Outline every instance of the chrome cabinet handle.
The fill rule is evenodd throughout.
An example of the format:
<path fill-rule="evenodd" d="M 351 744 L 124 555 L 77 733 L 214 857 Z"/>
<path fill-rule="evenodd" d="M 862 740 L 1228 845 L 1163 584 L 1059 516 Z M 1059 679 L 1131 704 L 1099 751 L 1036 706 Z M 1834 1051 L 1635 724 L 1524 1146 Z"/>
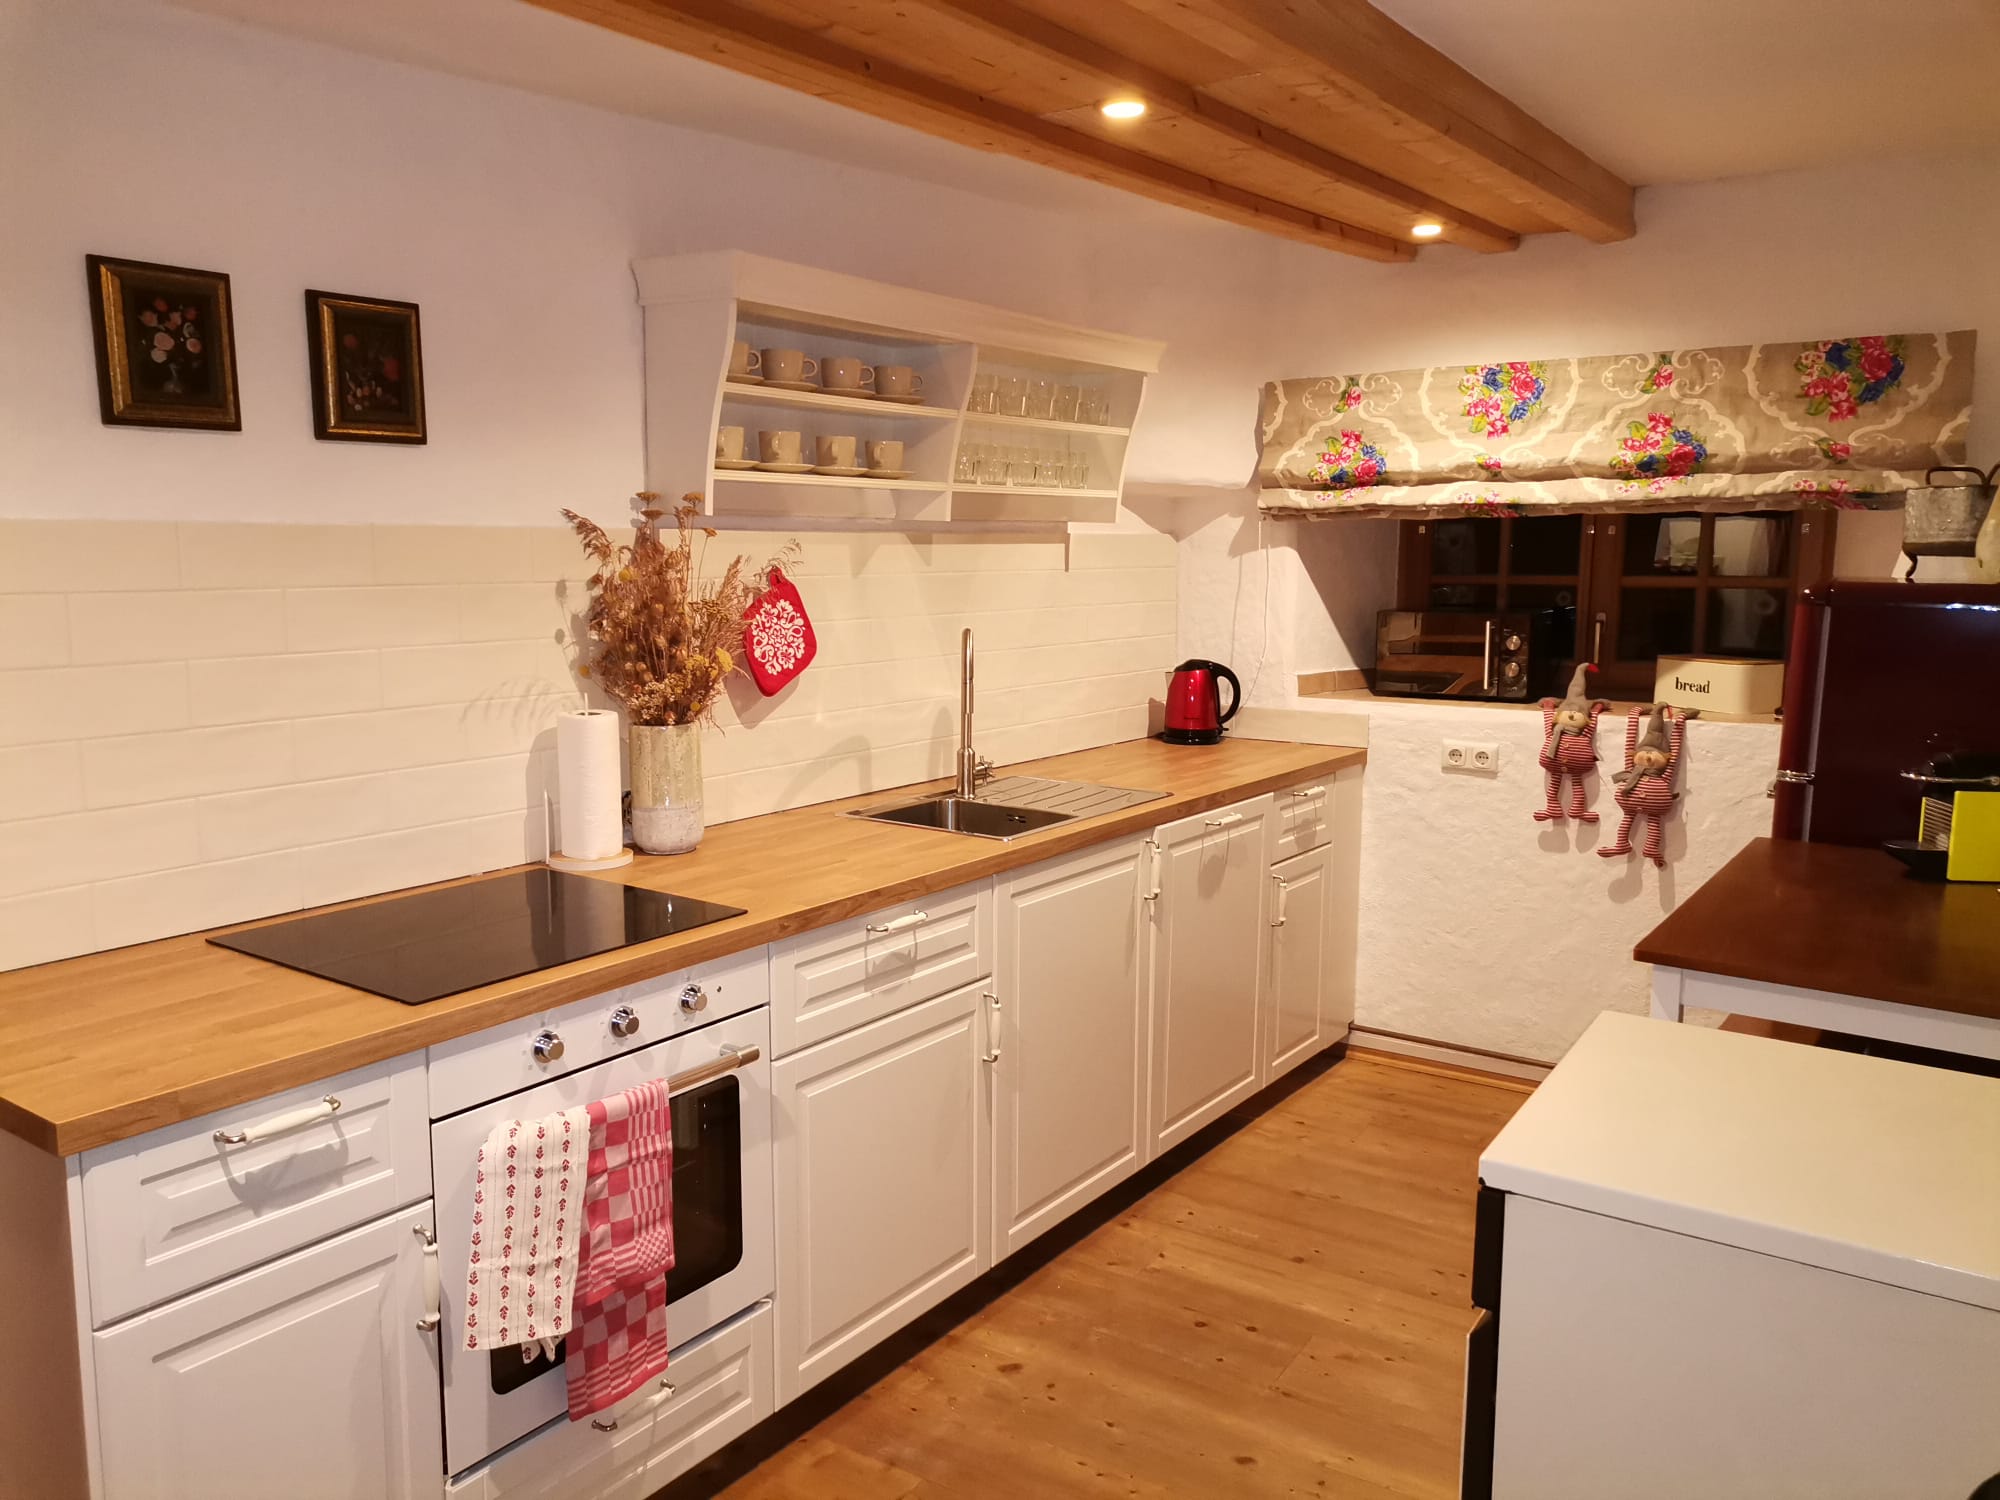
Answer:
<path fill-rule="evenodd" d="M 441 1290 L 437 1240 L 434 1232 L 426 1225 L 413 1226 L 413 1233 L 422 1241 L 424 1298 L 426 1311 L 416 1321 L 415 1326 L 421 1332 L 435 1332 L 441 1325 Z"/>
<path fill-rule="evenodd" d="M 1285 902 L 1290 883 L 1283 877 L 1272 875 L 1277 889 L 1275 919 L 1269 925 L 1275 929 L 1286 925 Z"/>
<path fill-rule="evenodd" d="M 1236 812 L 1232 812 L 1217 818 L 1204 820 L 1204 827 L 1211 829 L 1221 829 L 1236 825 L 1244 821 L 1244 814 Z"/>
<path fill-rule="evenodd" d="M 662 1377 L 659 1382 L 659 1390 L 669 1396 L 677 1395 L 677 1389 L 674 1383 L 668 1378 Z"/>
<path fill-rule="evenodd" d="M 1142 894 L 1142 899 L 1147 902 L 1157 902 L 1161 896 L 1159 865 L 1161 856 L 1160 846 L 1155 840 L 1147 839 L 1144 844 L 1150 855 L 1150 881 L 1151 889 Z"/>
<path fill-rule="evenodd" d="M 607 1422 L 592 1418 L 590 1425 L 597 1431 L 608 1433 L 616 1431 L 619 1425 L 618 1419 L 614 1418 Z"/>
<path fill-rule="evenodd" d="M 255 1143 L 334 1116 L 342 1109 L 342 1100 L 329 1094 L 314 1104 L 281 1114 L 264 1121 L 235 1130 L 219 1129 L 213 1132 L 213 1140 L 220 1145 L 239 1145 Z"/>
<path fill-rule="evenodd" d="M 629 1038 L 640 1029 L 640 1017 L 630 1005 L 622 1004 L 614 1009 L 609 1019 L 609 1028 L 612 1035 L 619 1038 Z"/>
<path fill-rule="evenodd" d="M 928 913 L 921 909 L 883 923 L 869 924 L 865 929 L 869 934 L 886 935 L 905 930 L 923 924 L 929 920 Z"/>
<path fill-rule="evenodd" d="M 558 1034 L 551 1030 L 543 1030 L 532 1040 L 531 1049 L 536 1059 L 545 1063 L 552 1063 L 560 1060 L 564 1054 L 564 1046 Z"/>
<path fill-rule="evenodd" d="M 1303 799 L 1320 797 L 1326 793 L 1326 786 L 1322 784 L 1303 788 L 1293 789 L 1290 794 L 1294 799 Z"/>
<path fill-rule="evenodd" d="M 990 1006 L 988 1035 L 989 1049 L 983 1056 L 983 1061 L 989 1064 L 996 1063 L 1000 1060 L 1001 1054 L 1000 1033 L 1002 1005 L 1000 996 L 995 992 L 981 992 Z"/>

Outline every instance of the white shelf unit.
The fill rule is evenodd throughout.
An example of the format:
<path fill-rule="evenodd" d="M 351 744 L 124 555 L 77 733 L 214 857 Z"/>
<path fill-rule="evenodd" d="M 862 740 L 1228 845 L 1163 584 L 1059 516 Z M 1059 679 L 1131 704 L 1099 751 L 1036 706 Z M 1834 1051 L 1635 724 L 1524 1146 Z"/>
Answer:
<path fill-rule="evenodd" d="M 639 260 L 633 264 L 645 318 L 648 487 L 670 498 L 699 491 L 711 516 L 783 525 L 796 520 L 924 530 L 1117 521 L 1130 437 L 1149 377 L 1165 348 L 1159 342 L 1065 325 L 1002 309 L 733 251 Z M 819 360 L 849 354 L 872 366 L 909 364 L 921 378 L 925 404 L 901 404 L 844 392 L 786 390 L 728 379 L 731 347 L 738 338 L 755 348 L 796 348 Z M 808 463 L 820 436 L 853 435 L 860 465 L 871 439 L 901 440 L 908 478 L 893 480 L 714 468 L 718 429 L 731 424 L 744 427 L 746 457 L 756 457 L 761 430 L 799 430 Z M 975 373 L 989 371 L 1100 388 L 1108 407 L 1105 425 L 966 411 Z M 1089 464 L 1089 479 L 1079 488 L 958 483 L 956 478 L 962 446 L 982 442 L 1079 452 Z"/>

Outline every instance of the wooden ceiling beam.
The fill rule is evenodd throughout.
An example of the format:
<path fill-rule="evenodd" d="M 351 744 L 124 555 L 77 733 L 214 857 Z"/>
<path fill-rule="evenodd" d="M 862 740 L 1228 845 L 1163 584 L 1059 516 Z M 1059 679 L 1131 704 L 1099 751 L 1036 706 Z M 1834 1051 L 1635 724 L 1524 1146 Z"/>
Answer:
<path fill-rule="evenodd" d="M 1513 231 L 1454 207 L 1255 116 L 1008 0 L 911 0 L 916 4 L 978 26 L 995 44 L 1022 51 L 1092 81 L 1105 96 L 1128 90 L 1144 98 L 1151 107 L 1171 110 L 1195 130 L 1218 138 L 1222 143 L 1272 157 L 1315 176 L 1345 192 L 1365 198 L 1381 215 L 1407 225 L 1430 218 L 1445 226 L 1441 238 L 1486 253 L 1518 249 L 1519 237 Z M 1102 134 L 1115 138 L 1117 125 L 1107 121 Z"/>
<path fill-rule="evenodd" d="M 1034 161 L 1159 201 L 1259 230 L 1385 263 L 1411 259 L 1414 247 L 1401 240 L 1216 182 L 1208 177 L 1049 121 L 723 0 L 530 0 L 530 3 L 961 144 Z"/>
<path fill-rule="evenodd" d="M 1633 188 L 1458 64 L 1362 0 L 1130 0 L 1161 22 L 1241 59 L 1246 75 L 1302 71 L 1327 84 L 1345 106 L 1403 133 L 1410 148 L 1492 186 L 1549 221 L 1600 243 L 1626 239 L 1634 233 Z"/>

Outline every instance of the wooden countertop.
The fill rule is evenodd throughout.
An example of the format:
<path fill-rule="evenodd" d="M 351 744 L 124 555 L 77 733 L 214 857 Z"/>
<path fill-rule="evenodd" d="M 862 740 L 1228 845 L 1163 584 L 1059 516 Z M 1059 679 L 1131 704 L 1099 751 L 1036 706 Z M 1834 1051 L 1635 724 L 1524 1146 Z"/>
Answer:
<path fill-rule="evenodd" d="M 1767 839 L 1756 839 L 1699 888 L 1636 946 L 1634 956 L 1644 962 L 2000 1020 L 2000 889 L 1986 884 L 1922 882 L 1882 849 Z"/>
<path fill-rule="evenodd" d="M 1038 832 L 1007 843 L 844 818 L 842 810 L 893 801 L 900 793 L 879 793 L 713 826 L 693 855 L 639 858 L 598 878 L 692 895 L 746 909 L 745 916 L 412 1007 L 209 944 L 200 933 L 0 974 L 0 1127 L 58 1155 L 69 1155 L 637 982 L 1354 765 L 1366 759 L 1358 749 L 1240 739 L 1212 747 L 1179 747 L 1139 740 L 1008 767 L 1007 771 L 1167 792 L 1165 799 Z"/>

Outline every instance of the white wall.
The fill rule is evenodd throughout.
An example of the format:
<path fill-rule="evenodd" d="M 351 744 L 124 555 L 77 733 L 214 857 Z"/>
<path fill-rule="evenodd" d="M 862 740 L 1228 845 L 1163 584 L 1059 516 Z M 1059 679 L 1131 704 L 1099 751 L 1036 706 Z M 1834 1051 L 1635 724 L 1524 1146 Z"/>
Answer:
<path fill-rule="evenodd" d="M 345 54 L 150 5 L 0 1 L 0 177 L 10 189 L 0 268 L 11 356 L 0 375 L 0 968 L 538 858 L 553 716 L 579 696 L 557 637 L 583 571 L 580 551 L 551 525 L 564 505 L 616 522 L 643 476 L 641 320 L 629 263 L 637 255 L 730 245 L 1143 333 L 1163 327 L 1201 283 L 1276 252 L 1267 240 L 1104 192 L 1096 215 L 1045 213 Z M 979 631 L 981 750 L 1007 762 L 1136 736 L 1174 658 L 1176 562 L 1172 538 L 1146 531 L 1062 540 L 809 536 L 797 575 L 822 641 L 816 665 L 774 700 L 738 683 L 705 738 L 710 818 L 719 821 L 943 774 L 949 767 L 959 628 Z M 87 251 L 218 269 L 232 275 L 245 430 L 235 434 L 106 428 L 99 419 L 82 260 Z M 315 442 L 310 431 L 302 292 L 307 286 L 421 303 L 431 441 L 422 448 Z M 1253 379 L 1254 336 L 1210 303 L 1164 406 L 1200 409 L 1205 337 L 1237 340 L 1213 356 L 1231 387 Z M 734 532 L 716 545 L 763 558 L 778 539 Z"/>
<path fill-rule="evenodd" d="M 1981 329 L 1973 456 L 2000 458 L 2000 286 L 1988 250 L 2000 228 L 2000 157 L 1990 154 L 1642 191 L 1636 239 L 1602 248 L 1563 238 L 1532 240 L 1512 256 L 1428 255 L 1396 277 L 1356 286 L 1343 267 L 1298 278 L 1280 290 L 1289 315 L 1269 324 L 1262 379 L 1886 330 Z M 1539 800 L 1538 715 L 1501 708 L 1391 703 L 1370 706 L 1358 1019 L 1363 1025 L 1543 1060 L 1556 1060 L 1600 1007 L 1643 1008 L 1648 974 L 1628 957 L 1634 944 L 1710 872 L 1770 824 L 1765 789 L 1776 760 L 1775 727 L 1695 722 L 1690 731 L 1683 807 L 1671 826 L 1668 870 L 1588 854 L 1610 832 L 1584 833 L 1573 842 L 1529 820 Z M 1371 665 L 1374 611 L 1394 603 L 1394 521 L 1259 521 L 1250 489 L 1183 494 L 1179 504 L 1182 647 L 1232 663 L 1263 703 L 1289 703 L 1299 673 Z M 1884 576 L 1896 565 L 1899 515 L 1843 515 L 1837 569 L 1848 576 Z M 1439 743 L 1446 735 L 1499 742 L 1504 769 L 1494 778 L 1441 773 Z M 1599 749 L 1614 768 L 1622 759 L 1622 728 L 1605 719 Z M 1924 576 L 1950 576 L 1950 564 L 1927 562 Z M 1595 802 L 1608 818 L 1616 811 L 1601 788 Z"/>
<path fill-rule="evenodd" d="M 611 511 L 642 481 L 641 328 L 629 264 L 634 257 L 731 246 L 1170 342 L 1131 461 L 1135 477 L 1218 484 L 1242 471 L 1272 285 L 1287 257 L 1332 258 L 1105 189 L 1078 194 L 1096 209 L 1039 210 L 340 52 L 133 0 L 0 0 L 0 175 L 8 184 L 7 234 L 0 241 L 11 348 L 35 353 L 0 361 L 0 515 L 329 522 L 546 524 L 560 505 Z M 82 264 L 87 251 L 222 270 L 232 274 L 245 430 L 236 434 L 108 430 L 98 419 Z M 307 286 L 421 303 L 431 440 L 423 449 L 315 442 L 310 431 L 302 293 Z"/>

